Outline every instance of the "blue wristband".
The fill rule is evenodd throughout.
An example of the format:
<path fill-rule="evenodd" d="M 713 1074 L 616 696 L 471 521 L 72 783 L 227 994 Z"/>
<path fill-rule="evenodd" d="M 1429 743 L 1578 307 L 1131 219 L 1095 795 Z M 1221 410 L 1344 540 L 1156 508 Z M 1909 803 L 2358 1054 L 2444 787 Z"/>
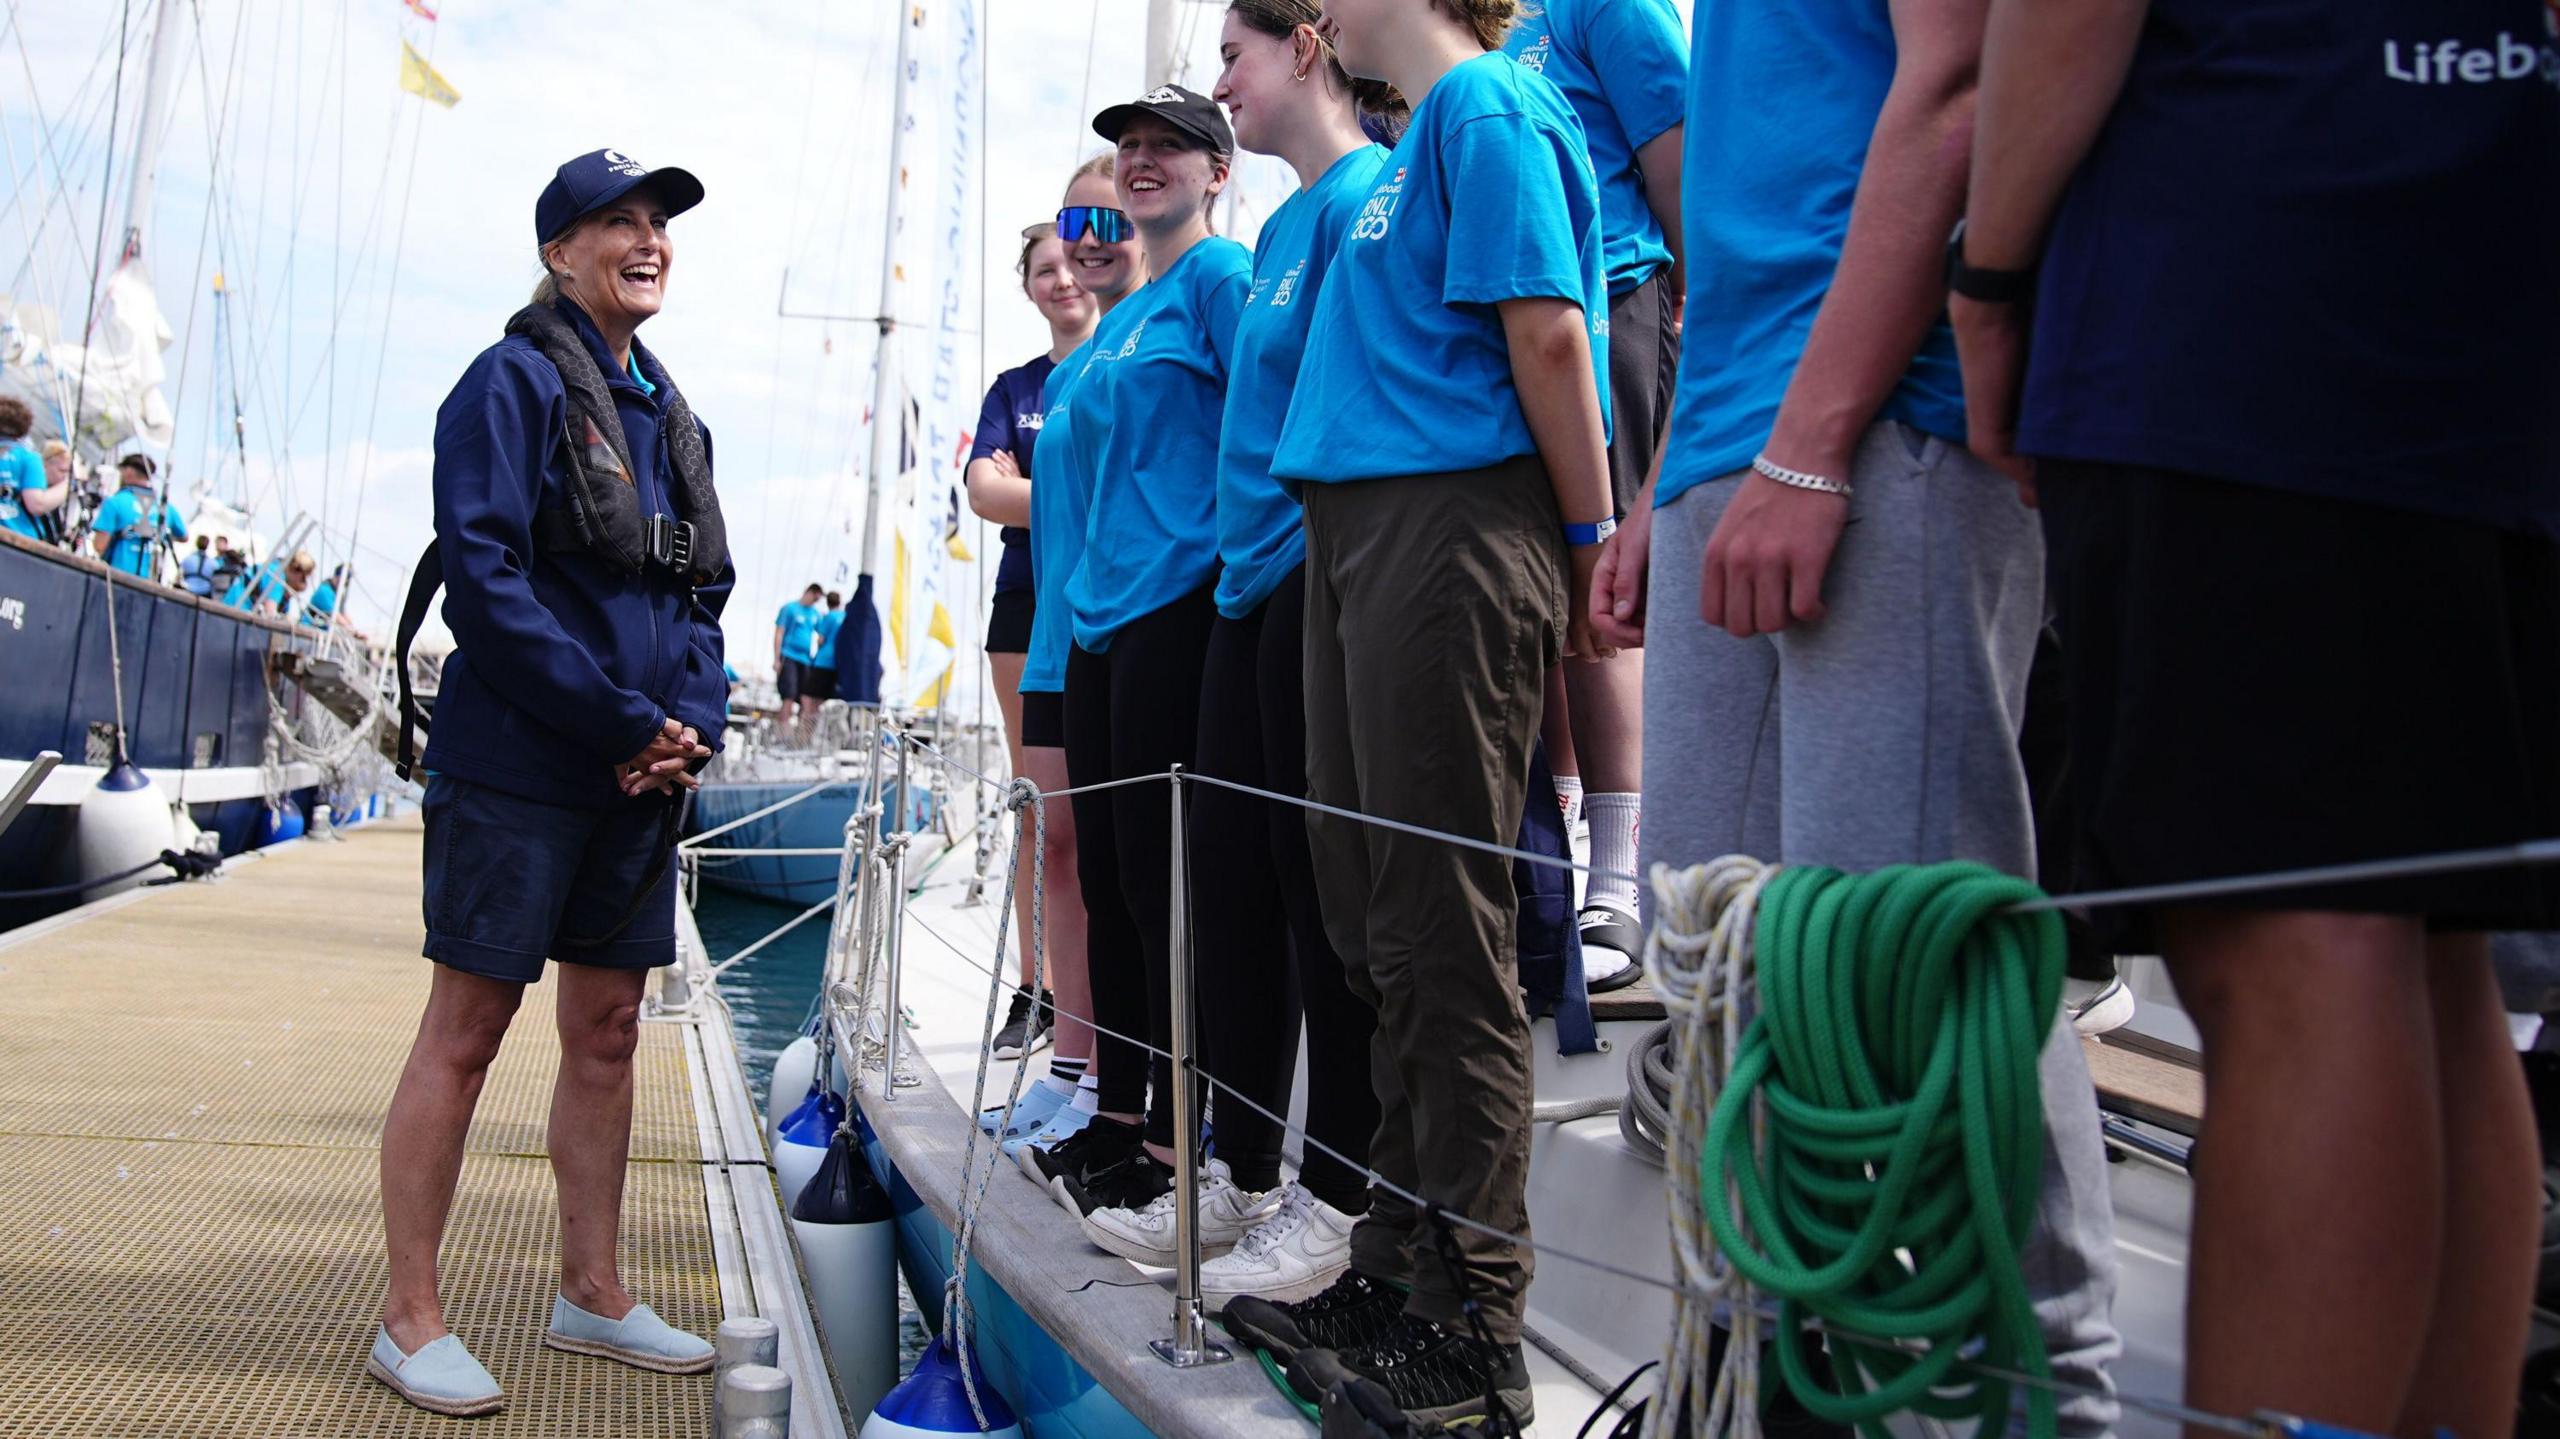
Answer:
<path fill-rule="evenodd" d="M 1570 547 L 1578 548 L 1601 543 L 1614 534 L 1618 526 L 1618 518 L 1613 516 L 1597 522 L 1577 524 L 1568 522 L 1561 527 L 1567 543 Z"/>

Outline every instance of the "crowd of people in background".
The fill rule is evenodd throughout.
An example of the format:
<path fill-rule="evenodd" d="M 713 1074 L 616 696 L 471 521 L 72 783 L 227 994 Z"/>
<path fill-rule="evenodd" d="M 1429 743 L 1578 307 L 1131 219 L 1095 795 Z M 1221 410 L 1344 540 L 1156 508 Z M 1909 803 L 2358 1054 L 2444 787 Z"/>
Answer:
<path fill-rule="evenodd" d="M 1667 0 L 1233 0 L 1215 97 L 1168 85 L 1092 119 L 1110 149 L 1074 172 L 1054 219 L 1026 230 L 1017 272 L 1053 343 L 989 390 L 968 472 L 970 501 L 1006 543 L 989 641 L 1017 771 L 1054 790 L 1185 769 L 1500 845 L 1551 799 L 1613 872 L 1734 853 L 1851 869 L 1962 859 L 2093 888 L 2511 843 L 2560 829 L 2548 740 L 2560 718 L 2560 345 L 2560 12 L 2531 0 L 2328 7 L 2284 0 L 1697 5 L 1689 34 Z M 2198 1172 L 2186 1397 L 2223 1414 L 2278 1410 L 2381 1431 L 2497 1433 L 2520 1369 L 2535 1230 L 2534 1138 L 2490 983 L 2483 932 L 2560 924 L 2547 881 L 2510 873 L 2097 914 L 2041 1065 L 2048 1149 L 2025 1268 L 2069 1435 L 2111 1427 L 2115 1249 L 2100 1124 L 2077 1033 L 2125 1020 L 2108 953 L 2162 953 L 2202 1036 L 2214 1098 Z M 1303 1035 L 1308 1147 L 1293 1176 L 1267 1117 L 1221 1101 L 1198 1203 L 1205 1299 L 1307 1399 L 1363 1379 L 1415 1418 L 1529 1417 L 1521 1352 L 1531 1065 L 1512 874 L 1484 853 L 1196 786 L 1190 820 L 1203 1066 L 1282 1114 Z M 1174 1075 L 1127 1035 L 1167 1048 L 1169 823 L 1159 790 L 1124 786 L 1050 811 L 1048 990 L 1018 992 L 996 1052 L 1058 1051 L 1002 1138 L 1104 1249 L 1171 1262 Z M 1646 905 L 1628 880 L 1595 875 L 1578 926 L 1591 989 L 1634 978 Z M 1248 252 L 1210 224 L 1239 147 L 1287 161 L 1300 183 Z M 2418 32 L 2461 32 L 2461 85 L 2389 59 Z M 1472 1221 L 1443 1265 L 1426 1217 L 1331 1150 Z M 815 629 L 785 609 L 776 657 Z"/>
<path fill-rule="evenodd" d="M 307 550 L 259 561 L 229 535 L 193 534 L 167 494 L 158 463 L 143 452 L 126 453 L 115 463 L 113 490 L 79 479 L 71 447 L 59 438 L 29 443 L 35 420 L 26 403 L 13 397 L 0 397 L 0 527 L 26 540 L 88 554 L 121 573 L 174 585 L 193 595 L 272 618 L 285 618 L 320 629 L 340 623 L 339 608 L 351 582 L 351 567 L 342 563 L 315 584 L 319 564 Z"/>

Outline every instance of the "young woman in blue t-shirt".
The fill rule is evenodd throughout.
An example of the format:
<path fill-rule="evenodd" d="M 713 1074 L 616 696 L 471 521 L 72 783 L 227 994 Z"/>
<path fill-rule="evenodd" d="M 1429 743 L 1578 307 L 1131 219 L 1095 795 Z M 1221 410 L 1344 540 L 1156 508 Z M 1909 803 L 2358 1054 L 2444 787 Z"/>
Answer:
<path fill-rule="evenodd" d="M 1095 300 L 1075 278 L 1075 267 L 1052 222 L 1028 228 L 1017 268 L 1024 291 L 1052 330 L 1052 345 L 1042 354 L 999 375 L 985 396 L 964 478 L 973 512 L 1002 526 L 1000 559 L 985 647 L 1004 724 L 1011 769 L 1047 789 L 1064 788 L 1063 740 L 1053 723 L 1039 736 L 1028 735 L 1020 686 L 1036 608 L 1030 548 L 1031 482 L 1035 446 L 1046 420 L 1041 394 L 1052 371 L 1092 334 L 1098 315 Z M 1049 1043 L 1054 1023 L 1047 995 L 1033 996 L 1032 886 L 1016 885 L 1022 985 L 994 1045 L 997 1058 L 1024 1057 Z M 1047 876 L 1045 916 L 1053 965 L 1070 935 L 1079 971 L 1082 963 L 1083 910 L 1072 889 L 1070 864 L 1073 844 L 1072 820 L 1061 810 L 1045 824 L 1052 850 L 1042 860 Z M 1058 1035 L 1061 1059 L 1071 1059 L 1078 1078 L 1090 1051 L 1090 1031 L 1079 1028 L 1074 1035 Z M 1017 843 L 1032 844 L 1032 827 L 1026 818 Z"/>
<path fill-rule="evenodd" d="M 1362 101 L 1382 108 L 1391 92 L 1347 76 L 1317 33 L 1316 0 L 1236 0 L 1226 12 L 1215 98 L 1226 105 L 1242 146 L 1289 162 L 1301 186 L 1262 226 L 1224 402 L 1216 466 L 1219 577 L 1201 687 L 1196 765 L 1201 773 L 1291 794 L 1305 793 L 1303 521 L 1296 500 L 1269 472 L 1323 278 L 1387 154 L 1362 131 Z M 1307 1147 L 1297 1182 L 1281 1184 L 1282 1126 L 1242 1103 L 1218 1106 L 1217 1152 L 1198 1207 L 1203 1246 L 1238 1246 L 1202 1267 L 1203 1295 L 1213 1311 L 1240 1293 L 1293 1301 L 1325 1289 L 1348 1264 L 1350 1227 L 1369 1202 L 1365 1172 L 1323 1151 L 1365 1156 L 1378 1120 L 1368 1057 L 1375 1016 L 1351 991 L 1322 928 L 1303 811 L 1212 785 L 1189 791 L 1201 1054 L 1205 1069 L 1272 1114 L 1288 1110 L 1303 1003 L 1308 1039 Z M 1098 1211 L 1086 1223 L 1106 1248 L 1139 1262 L 1172 1262 L 1175 1212 L 1166 1208 Z"/>
<path fill-rule="evenodd" d="M 1083 549 L 1063 589 L 1074 641 L 1065 668 L 1064 728 L 1070 777 L 1079 786 L 1162 772 L 1192 760 L 1217 553 L 1213 476 L 1229 349 L 1250 278 L 1250 252 L 1209 232 L 1208 209 L 1227 182 L 1233 136 L 1214 102 L 1169 85 L 1096 116 L 1094 129 L 1117 146 L 1117 209 L 1104 224 L 1134 224 L 1145 242 L 1152 278 L 1100 326 L 1072 393 L 1078 469 L 1090 496 Z M 1170 1187 L 1172 1067 L 1111 1035 L 1144 1036 L 1160 1050 L 1171 1039 L 1168 806 L 1159 787 L 1134 786 L 1075 797 L 1083 891 L 1095 933 L 1087 955 L 1099 1026 L 1100 1112 L 1082 1133 L 1031 1161 L 1059 1198 L 1080 1214 L 1107 1207 L 1142 1208 Z M 1104 943 L 1106 925 L 1133 930 L 1137 945 Z"/>
<path fill-rule="evenodd" d="M 1271 470 L 1298 485 L 1305 505 L 1307 768 L 1312 799 L 1500 845 L 1519 835 L 1545 674 L 1564 654 L 1593 652 L 1582 602 L 1612 517 L 1606 464 L 1604 247 L 1597 192 L 1576 121 L 1557 89 L 1498 52 L 1519 12 L 1514 0 L 1327 0 L 1327 26 L 1348 72 L 1389 82 L 1414 103 L 1413 121 L 1355 215 L 1326 281 Z M 1329 816 L 1310 823 L 1324 921 L 1354 986 L 1378 1011 L 1373 1070 L 1382 1109 L 1371 1165 L 1393 1182 L 1498 1231 L 1525 1232 L 1531 1081 L 1529 1026 L 1517 991 L 1515 889 L 1502 857 Z M 1403 1203 L 1375 1206 L 1353 1231 L 1350 1271 L 1331 1289 L 1296 1307 L 1239 1298 L 1226 1310 L 1229 1331 L 1276 1352 L 1297 1351 L 1290 1379 L 1308 1397 L 1353 1374 L 1378 1381 L 1401 1408 L 1451 1422 L 1484 1417 L 1489 1391 L 1525 1421 L 1532 1403 L 1518 1344 L 1531 1258 L 1523 1246 L 1468 1228 L 1455 1234 L 1466 1283 L 1426 1259 L 1436 1241 Z M 1476 1340 L 1459 1318 L 1470 1294 L 1492 1343 Z"/>

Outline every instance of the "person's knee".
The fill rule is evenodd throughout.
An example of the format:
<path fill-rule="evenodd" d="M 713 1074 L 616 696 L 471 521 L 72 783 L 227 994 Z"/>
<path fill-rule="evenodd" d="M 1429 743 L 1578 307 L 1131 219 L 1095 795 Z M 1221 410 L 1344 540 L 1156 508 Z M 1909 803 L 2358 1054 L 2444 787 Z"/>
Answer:
<path fill-rule="evenodd" d="M 442 1068 L 466 1075 L 479 1075 L 494 1061 L 521 997 L 521 986 L 491 986 L 489 991 L 456 1001 L 443 1000 L 431 1005 L 421 1025 L 419 1054 Z"/>
<path fill-rule="evenodd" d="M 565 1057 L 587 1064 L 610 1067 L 627 1065 L 635 1052 L 639 1037 L 639 1004 L 636 1000 L 613 1003 L 575 1019 L 563 1013 L 561 1040 Z"/>

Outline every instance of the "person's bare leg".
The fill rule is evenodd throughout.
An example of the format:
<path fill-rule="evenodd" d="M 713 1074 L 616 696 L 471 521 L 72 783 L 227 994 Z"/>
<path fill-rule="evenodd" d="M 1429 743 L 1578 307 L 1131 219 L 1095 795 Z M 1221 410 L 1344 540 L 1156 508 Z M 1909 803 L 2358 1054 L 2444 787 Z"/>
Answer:
<path fill-rule="evenodd" d="M 620 1213 L 628 1162 L 633 1095 L 632 1062 L 647 971 L 558 963 L 557 1021 L 562 1055 L 548 1127 L 548 1147 L 558 1193 L 561 1239 L 560 1292 L 579 1308 L 615 1321 L 627 1314 L 635 1302 L 620 1282 L 617 1255 Z"/>
<path fill-rule="evenodd" d="M 1571 747 L 1586 795 L 1640 792 L 1643 772 L 1643 650 L 1634 648 L 1604 660 L 1569 659 L 1562 666 Z"/>
<path fill-rule="evenodd" d="M 1027 659 L 1023 654 L 991 652 L 987 655 L 1002 720 L 1010 774 L 1023 776 L 1024 748 L 1021 742 L 1023 705 L 1018 686 Z M 1032 897 L 1028 871 L 1023 871 L 1014 891 L 1019 985 L 1027 991 L 1033 983 L 1032 924 Z M 1026 854 L 1030 828 L 1026 823 L 1017 837 L 1017 854 Z"/>
<path fill-rule="evenodd" d="M 2542 1214 L 2539 1144 L 2529 1094 L 2508 1032 L 2484 934 L 2436 935 L 2428 943 L 2428 981 L 2441 1089 L 2446 1197 L 2443 1221 L 2443 1260 L 2420 1362 L 2396 1431 L 2407 1436 L 2502 1434 L 2511 1425 L 2528 1338 Z"/>
<path fill-rule="evenodd" d="M 2267 1409 L 2378 1433 L 2395 1423 L 2415 1377 L 2440 1270 L 2443 1144 L 2423 932 L 2415 919 L 2350 914 L 2183 909 L 2163 915 L 2160 936 L 2180 1001 L 2202 1033 L 2207 1105 L 2198 1147 L 2186 1325 L 2186 1401 L 2204 1411 L 2244 1415 Z"/>
<path fill-rule="evenodd" d="M 1540 735 L 1551 773 L 1558 778 L 1579 777 L 1580 771 L 1573 729 L 1573 719 L 1567 699 L 1564 667 L 1560 666 L 1547 672 L 1544 682 L 1544 704 Z"/>
<path fill-rule="evenodd" d="M 1096 1046 L 1091 1024 L 1094 1010 L 1087 961 L 1087 919 L 1077 875 L 1077 839 L 1071 804 L 1063 800 L 1047 802 L 1045 822 L 1046 848 L 1042 857 L 1044 923 L 1047 975 L 1059 1011 L 1052 1052 L 1059 1058 L 1095 1061 Z M 1019 771 L 1045 792 L 1069 787 L 1064 750 L 1053 747 L 1026 747 Z M 1025 844 L 1029 843 L 1029 814 L 1024 814 Z"/>
<path fill-rule="evenodd" d="M 429 1000 L 386 1116 L 381 1146 L 381 1195 L 390 1274 L 381 1320 L 403 1353 L 412 1353 L 448 1332 L 438 1292 L 438 1251 L 457 1185 L 467 1130 L 490 1065 L 522 996 L 523 985 L 465 973 L 437 963 L 433 968 Z"/>

